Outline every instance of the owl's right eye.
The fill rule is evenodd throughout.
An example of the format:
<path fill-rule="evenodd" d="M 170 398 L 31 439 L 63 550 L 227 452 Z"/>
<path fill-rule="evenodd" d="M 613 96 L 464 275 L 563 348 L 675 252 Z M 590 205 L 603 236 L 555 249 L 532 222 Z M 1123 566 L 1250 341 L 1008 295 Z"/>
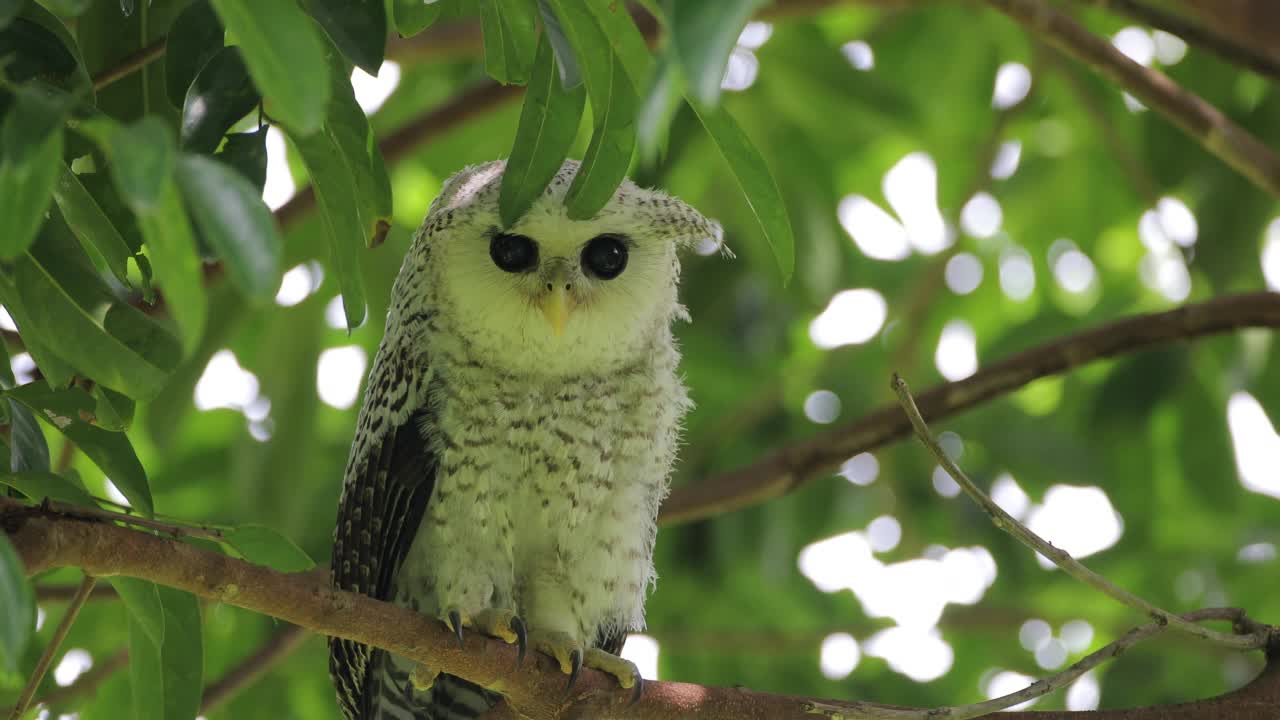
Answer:
<path fill-rule="evenodd" d="M 514 273 L 530 271 L 536 265 L 538 256 L 537 245 L 533 240 L 523 235 L 509 234 L 496 234 L 492 239 L 490 245 L 490 255 L 496 266 L 505 272 Z"/>

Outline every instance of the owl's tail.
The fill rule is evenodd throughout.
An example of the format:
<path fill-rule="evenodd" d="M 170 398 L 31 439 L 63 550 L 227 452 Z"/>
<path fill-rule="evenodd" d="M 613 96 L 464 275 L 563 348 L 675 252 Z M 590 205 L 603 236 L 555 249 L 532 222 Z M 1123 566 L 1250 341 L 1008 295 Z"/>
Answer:
<path fill-rule="evenodd" d="M 501 695 L 456 676 L 439 675 L 428 690 L 416 690 L 408 677 L 415 667 L 413 662 L 384 651 L 378 651 L 370 670 L 369 705 L 371 716 L 360 720 L 474 720 L 492 709 L 501 699 Z"/>

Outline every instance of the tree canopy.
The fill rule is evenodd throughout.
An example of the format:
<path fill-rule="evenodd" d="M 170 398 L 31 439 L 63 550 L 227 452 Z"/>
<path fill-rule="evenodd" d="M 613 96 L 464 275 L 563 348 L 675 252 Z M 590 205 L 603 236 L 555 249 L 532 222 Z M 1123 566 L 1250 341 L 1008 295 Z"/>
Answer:
<path fill-rule="evenodd" d="M 574 218 L 594 215 L 626 176 L 669 191 L 723 224 L 726 255 L 711 242 L 686 254 L 680 291 L 694 321 L 676 328 L 693 401 L 655 555 L 660 579 L 647 604 L 648 629 L 624 651 L 656 682 L 633 709 L 614 704 L 603 679 L 587 677 L 576 701 L 540 691 L 563 679 L 535 663 L 513 675 L 511 706 L 536 718 L 585 709 L 633 717 L 677 717 L 699 685 L 767 692 L 707 694 L 702 717 L 856 716 L 853 700 L 924 708 L 970 704 L 1023 689 L 1158 618 L 1131 650 L 1032 702 L 1035 710 L 1146 707 L 1146 717 L 1211 717 L 1222 709 L 1167 706 L 1225 695 L 1264 672 L 1264 656 L 1167 628 L 1167 617 L 1113 601 L 1000 530 L 913 433 L 890 379 L 905 377 L 944 453 L 1007 513 L 1123 590 L 1175 615 L 1230 605 L 1193 616 L 1277 650 L 1279 607 L 1275 581 L 1280 530 L 1280 206 L 1280 11 L 1264 0 L 984 0 L 764 0 L 607 2 L 603 0 L 0 0 L 0 321 L 9 362 L 0 364 L 6 471 L 0 482 L 0 707 L 32 705 L 23 717 L 148 718 L 337 718 L 322 632 L 365 633 L 490 679 L 515 655 L 476 639 L 459 653 L 442 628 L 323 592 L 337 501 L 364 376 L 381 336 L 392 280 L 442 180 L 466 165 L 509 157 L 500 197 L 504 224 L 521 216 L 567 156 L 584 162 L 565 202 Z M 1245 697 L 1238 718 L 1267 716 Z"/>

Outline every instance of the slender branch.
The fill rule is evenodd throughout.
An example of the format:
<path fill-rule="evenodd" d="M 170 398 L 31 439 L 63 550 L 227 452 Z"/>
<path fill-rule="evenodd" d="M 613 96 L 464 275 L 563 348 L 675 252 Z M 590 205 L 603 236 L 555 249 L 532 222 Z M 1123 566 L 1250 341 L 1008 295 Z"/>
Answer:
<path fill-rule="evenodd" d="M 97 581 L 95 576 L 86 573 L 76 595 L 72 600 L 48 644 L 47 644 L 17 702 L 10 713 L 10 720 L 19 720 L 26 711 L 49 668 L 55 655 L 69 632 L 80 610 L 87 600 Z"/>
<path fill-rule="evenodd" d="M 207 715 L 216 710 L 242 690 L 256 681 L 272 667 L 295 651 L 310 636 L 306 628 L 296 625 L 292 625 L 282 630 L 278 631 L 254 653 L 229 671 L 217 681 L 205 689 L 202 700 L 200 714 Z"/>
<path fill-rule="evenodd" d="M 565 697 L 564 677 L 554 659 L 532 652 L 521 667 L 516 665 L 516 647 L 471 632 L 461 648 L 444 624 L 405 608 L 353 593 L 334 590 L 308 574 L 284 574 L 167 538 L 105 523 L 65 517 L 0 497 L 0 526 L 6 529 L 29 575 L 59 567 L 78 566 L 95 575 L 130 575 L 275 617 L 319 632 L 376 646 L 503 693 L 512 711 L 537 720 L 571 717 L 659 719 L 696 718 L 715 720 L 734 718 L 811 719 L 815 713 L 839 712 L 841 718 L 899 718 L 904 720 L 949 717 L 936 711 L 864 702 L 841 702 L 762 693 L 740 688 L 714 688 L 675 682 L 649 682 L 640 701 L 628 706 L 629 693 L 618 688 L 616 679 L 594 670 L 584 669 L 573 691 Z M 1242 691 L 1202 701 L 1162 707 L 1148 717 L 1184 719 L 1230 716 L 1236 720 L 1274 720 L 1274 706 L 1280 699 L 1280 662 L 1272 666 Z M 1074 720 L 1078 714 L 1064 713 L 1008 713 L 1007 720 Z M 1090 720 L 1137 720 L 1133 710 L 1089 714 Z M 1274 628 L 1253 623 L 1241 624 L 1247 632 L 1274 632 Z"/>
<path fill-rule="evenodd" d="M 51 603 L 68 602 L 75 598 L 79 590 L 79 586 L 65 585 L 36 585 L 35 592 L 37 601 L 41 603 Z M 117 600 L 118 596 L 111 585 L 96 585 L 87 600 Z"/>
<path fill-rule="evenodd" d="M 1268 634 L 1248 635 L 1232 635 L 1210 630 L 1160 608 L 1112 583 L 1074 558 L 1064 550 L 1056 547 L 1033 532 L 1010 515 L 982 492 L 942 448 L 924 420 L 904 379 L 895 373 L 892 384 L 901 405 L 921 442 L 968 496 L 984 510 L 997 528 L 1009 534 L 1026 546 L 1040 553 L 1072 577 L 1096 589 L 1123 604 L 1137 610 L 1154 619 L 1159 624 L 1170 624 L 1176 629 L 1230 648 L 1239 649 L 1255 649 L 1265 647 L 1269 640 Z"/>
<path fill-rule="evenodd" d="M 1069 16 L 1055 9 L 1042 0 L 987 0 L 988 4 L 1019 22 L 1033 34 L 1087 65 L 1168 118 L 1171 122 L 1258 186 L 1280 198 L 1280 160 L 1270 148 L 1205 100 L 1175 83 L 1165 75 L 1134 62 L 1106 41 L 1089 32 Z"/>
<path fill-rule="evenodd" d="M 162 521 L 140 517 L 136 515 L 116 512 L 51 500 L 46 498 L 42 504 L 51 511 L 68 516 L 118 522 L 159 531 L 175 537 L 182 536 L 200 537 L 217 541 L 224 541 L 224 534 L 219 530 L 205 526 L 183 523 Z"/>
<path fill-rule="evenodd" d="M 32 705 L 37 706 L 56 707 L 80 696 L 91 692 L 117 672 L 126 666 L 128 662 L 128 648 L 122 648 L 109 657 L 104 661 L 96 663 L 92 668 L 82 674 L 71 684 L 65 687 L 57 688 L 46 695 L 35 699 Z"/>
<path fill-rule="evenodd" d="M 927 420 L 939 420 L 1016 390 L 1034 380 L 1064 372 L 1096 360 L 1120 356 L 1172 342 L 1249 327 L 1280 328 L 1280 294 L 1263 292 L 1226 296 L 1164 312 L 1134 316 L 1070 335 L 1016 354 L 985 367 L 965 380 L 939 385 L 919 395 L 919 403 Z M 861 452 L 875 449 L 909 434 L 912 428 L 895 403 L 880 407 L 852 423 L 775 450 L 754 463 L 696 483 L 676 488 L 662 506 L 660 521 L 667 525 L 692 521 L 758 504 L 789 492 L 809 480 L 833 472 L 845 460 Z"/>
<path fill-rule="evenodd" d="M 1139 0 L 1083 0 L 1088 3 L 1125 16 L 1135 21 L 1177 36 L 1191 45 L 1209 51 L 1225 61 L 1241 66 L 1273 79 L 1280 79 L 1280 60 L 1255 50 L 1251 47 L 1239 44 L 1188 19 L 1160 8 L 1151 6 Z"/>
<path fill-rule="evenodd" d="M 163 56 L 166 50 L 166 38 L 161 38 L 150 45 L 139 49 L 124 58 L 114 66 L 101 71 L 92 78 L 94 90 L 100 90 L 107 86 L 132 74 Z"/>

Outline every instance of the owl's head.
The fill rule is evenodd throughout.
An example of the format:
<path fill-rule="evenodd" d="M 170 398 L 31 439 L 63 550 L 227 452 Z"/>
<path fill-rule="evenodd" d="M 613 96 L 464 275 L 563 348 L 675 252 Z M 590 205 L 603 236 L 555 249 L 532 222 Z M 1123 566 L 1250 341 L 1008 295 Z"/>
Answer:
<path fill-rule="evenodd" d="M 676 198 L 625 181 L 602 210 L 588 220 L 570 220 L 563 199 L 580 163 L 567 160 L 541 196 L 512 227 L 502 227 L 497 202 L 505 164 L 504 160 L 464 169 L 449 179 L 430 209 L 420 234 L 435 296 L 454 334 L 473 347 L 479 356 L 516 373 L 557 376 L 615 369 L 636 363 L 666 334 L 673 319 L 687 317 L 677 299 L 678 251 L 701 241 L 721 242 L 721 227 Z"/>

